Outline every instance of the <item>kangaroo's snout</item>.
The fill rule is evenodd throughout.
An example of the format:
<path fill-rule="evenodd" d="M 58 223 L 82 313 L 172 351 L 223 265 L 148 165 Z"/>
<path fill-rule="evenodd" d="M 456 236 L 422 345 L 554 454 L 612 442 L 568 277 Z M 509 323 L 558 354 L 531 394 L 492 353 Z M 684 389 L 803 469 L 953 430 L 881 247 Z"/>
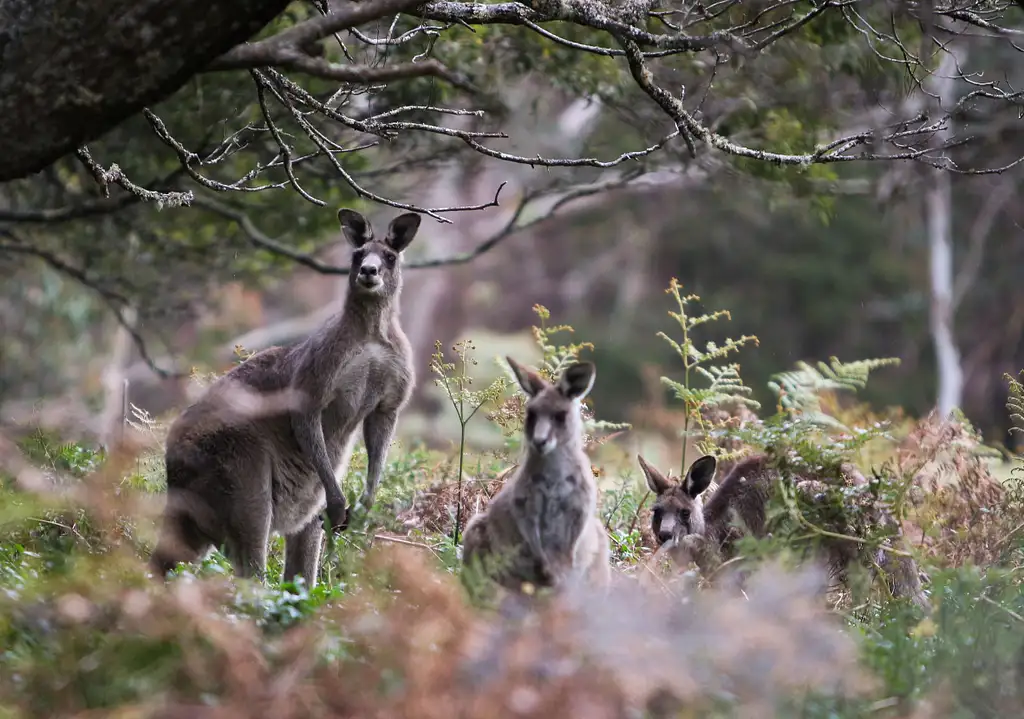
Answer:
<path fill-rule="evenodd" d="M 546 454 L 555 448 L 557 441 L 554 434 L 554 428 L 550 420 L 546 417 L 538 417 L 533 424 L 532 430 L 529 437 L 529 440 L 533 448 L 541 454 Z"/>
<path fill-rule="evenodd" d="M 375 255 L 370 255 L 360 264 L 359 272 L 361 276 L 375 277 L 379 274 L 380 266 L 380 259 Z"/>
<path fill-rule="evenodd" d="M 358 270 L 358 282 L 364 287 L 371 289 L 376 289 L 382 284 L 381 271 L 381 260 L 379 256 L 375 254 L 370 254 L 361 263 Z"/>
<path fill-rule="evenodd" d="M 663 516 L 660 523 L 657 528 L 657 537 L 659 544 L 664 544 L 674 539 L 676 531 L 676 523 L 673 516 Z"/>

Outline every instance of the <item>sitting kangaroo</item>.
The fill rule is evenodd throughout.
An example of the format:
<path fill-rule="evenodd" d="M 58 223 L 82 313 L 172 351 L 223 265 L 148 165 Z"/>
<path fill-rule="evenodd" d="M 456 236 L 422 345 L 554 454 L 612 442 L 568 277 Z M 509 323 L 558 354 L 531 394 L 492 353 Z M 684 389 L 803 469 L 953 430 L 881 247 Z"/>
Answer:
<path fill-rule="evenodd" d="M 506 358 L 527 397 L 525 427 L 526 450 L 519 467 L 482 513 L 477 513 L 466 526 L 463 543 L 463 567 L 480 561 L 485 572 L 503 587 L 518 593 L 526 582 L 541 587 L 560 587 L 581 577 L 602 588 L 610 582 L 610 549 L 608 536 L 597 516 L 597 488 L 589 460 L 583 450 L 581 402 L 595 384 L 596 368 L 591 362 L 579 362 L 567 367 L 554 385 L 536 373 Z"/>
<path fill-rule="evenodd" d="M 419 228 L 420 216 L 407 212 L 392 221 L 384 240 L 376 240 L 366 218 L 350 209 L 337 212 L 343 235 L 353 247 L 347 293 L 342 310 L 302 342 L 290 347 L 271 347 L 256 353 L 220 378 L 172 424 L 167 438 L 165 457 L 168 497 L 158 543 L 150 559 L 151 568 L 162 576 L 180 561 L 193 561 L 213 546 L 223 545 L 237 575 L 264 577 L 269 536 L 276 531 L 286 536 L 284 580 L 301 574 L 310 586 L 316 583 L 323 535 L 320 514 L 326 506 L 328 521 L 335 532 L 348 527 L 348 510 L 337 480 L 345 474 L 359 425 L 369 458 L 362 506 L 367 511 L 372 505 L 399 413 L 408 402 L 415 380 L 410 345 L 399 323 L 399 297 L 402 285 L 400 258 Z M 288 407 L 266 408 L 258 414 L 242 414 L 232 407 L 246 391 L 265 404 L 285 392 L 295 398 Z"/>
<path fill-rule="evenodd" d="M 746 534 L 764 538 L 766 531 L 766 510 L 773 482 L 780 480 L 778 472 L 770 467 L 764 454 L 745 458 L 735 465 L 705 504 L 700 497 L 714 478 L 718 462 L 708 454 L 695 460 L 680 483 L 667 478 L 638 455 L 638 460 L 649 487 L 656 497 L 652 512 L 652 529 L 660 548 L 673 542 L 688 561 L 692 559 L 706 572 L 711 562 L 730 558 L 734 554 L 733 543 Z M 881 569 L 895 596 L 909 596 L 916 604 L 927 609 L 929 604 L 922 591 L 916 563 L 911 557 L 898 556 L 879 548 L 873 559 L 873 565 Z M 849 540 L 837 539 L 827 541 L 826 551 L 831 572 L 842 579 L 849 564 L 856 556 L 856 546 Z M 796 490 L 809 498 L 825 488 L 818 479 L 797 478 Z M 856 484 L 865 484 L 867 480 L 851 465 L 844 465 L 844 473 Z M 879 509 L 877 521 L 884 526 L 899 530 L 889 513 Z"/>

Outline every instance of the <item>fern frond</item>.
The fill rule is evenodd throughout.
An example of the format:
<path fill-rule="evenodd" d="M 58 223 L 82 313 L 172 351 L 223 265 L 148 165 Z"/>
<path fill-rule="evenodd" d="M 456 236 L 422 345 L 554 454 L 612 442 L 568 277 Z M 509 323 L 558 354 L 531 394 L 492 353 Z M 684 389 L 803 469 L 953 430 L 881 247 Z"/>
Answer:
<path fill-rule="evenodd" d="M 1008 399 L 1006 404 L 1012 424 L 1010 431 L 1024 434 L 1024 384 L 1007 373 L 1003 377 L 1008 381 L 1009 387 Z M 1018 375 L 1024 380 L 1024 369 Z"/>
<path fill-rule="evenodd" d="M 796 369 L 773 375 L 767 386 L 777 396 L 781 410 L 801 416 L 804 420 L 839 427 L 844 425 L 822 411 L 821 396 L 823 392 L 856 391 L 865 387 L 870 372 L 881 367 L 898 365 L 900 360 L 896 358 L 867 359 L 844 363 L 832 356 L 829 363 L 819 362 L 815 366 L 803 361 L 796 362 Z"/>
<path fill-rule="evenodd" d="M 661 382 L 672 390 L 676 399 L 680 399 L 690 407 L 704 409 L 712 409 L 728 403 L 742 404 L 752 409 L 760 409 L 760 403 L 748 396 L 753 392 L 751 388 L 745 385 L 739 373 L 739 364 L 731 364 L 726 366 L 694 367 L 697 373 L 709 380 L 709 385 L 705 387 L 688 387 L 667 377 L 661 377 Z"/>

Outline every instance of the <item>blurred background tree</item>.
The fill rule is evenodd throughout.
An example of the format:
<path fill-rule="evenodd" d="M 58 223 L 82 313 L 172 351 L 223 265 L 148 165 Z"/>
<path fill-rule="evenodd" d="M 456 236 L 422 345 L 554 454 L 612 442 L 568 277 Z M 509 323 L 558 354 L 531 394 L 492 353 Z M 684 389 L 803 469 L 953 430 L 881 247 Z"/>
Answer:
<path fill-rule="evenodd" d="M 594 342 L 602 376 L 594 395 L 608 419 L 621 419 L 662 390 L 644 384 L 650 370 L 671 361 L 653 333 L 665 327 L 663 288 L 674 275 L 712 306 L 732 309 L 731 333 L 756 332 L 762 344 L 739 358 L 752 387 L 801 358 L 899 356 L 903 364 L 874 381 L 867 399 L 919 413 L 958 405 L 994 439 L 1006 434 L 1004 373 L 1024 367 L 1020 208 L 1013 200 L 1021 170 L 1019 46 L 1024 10 L 1009 2 L 685 2 L 661 6 L 638 0 L 475 4 L 458 2 L 265 2 L 238 9 L 231 0 L 208 0 L 209 14 L 236 17 L 229 27 L 196 21 L 182 38 L 143 1 L 132 16 L 109 14 L 108 32 L 65 36 L 68 53 L 28 44 L 47 4 L 34 5 L 3 31 L 13 46 L 4 79 L 24 77 L 38 64 L 35 83 L 12 84 L 4 136 L 13 144 L 0 187 L 0 324 L 0 422 L 103 434 L 119 421 L 126 398 L 156 413 L 184 403 L 190 365 L 225 367 L 238 343 L 250 350 L 299 338 L 332 312 L 344 289 L 345 252 L 334 222 L 338 206 L 355 206 L 379 222 L 402 206 L 426 213 L 429 220 L 409 255 L 404 320 L 425 374 L 434 342 L 494 335 L 492 347 L 523 335 L 538 301 Z M 164 61 L 107 63 L 121 41 L 165 53 Z M 28 114 L 39 98 L 62 96 L 54 78 L 72 78 L 80 87 L 46 113 Z M 425 382 L 416 407 L 429 416 L 436 408 Z M 75 10 L 100 19 L 122 0 Z"/>

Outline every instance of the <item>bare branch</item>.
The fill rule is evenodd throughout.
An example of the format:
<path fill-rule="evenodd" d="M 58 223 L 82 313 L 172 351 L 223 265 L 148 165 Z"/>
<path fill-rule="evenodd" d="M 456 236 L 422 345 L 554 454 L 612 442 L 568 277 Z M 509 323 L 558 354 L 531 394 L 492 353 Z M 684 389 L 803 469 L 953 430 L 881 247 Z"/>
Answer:
<path fill-rule="evenodd" d="M 10 238 L 11 242 L 0 242 L 0 252 L 8 252 L 33 256 L 41 260 L 55 270 L 75 280 L 81 285 L 97 294 L 113 313 L 120 326 L 130 335 L 144 362 L 161 378 L 185 377 L 185 373 L 165 369 L 157 365 L 149 351 L 146 342 L 123 311 L 129 301 L 121 294 L 104 286 L 98 281 L 89 276 L 85 271 L 67 262 L 48 250 L 36 247 L 18 238 L 8 230 L 0 230 L 0 235 Z"/>
<path fill-rule="evenodd" d="M 565 191 L 558 198 L 546 211 L 523 224 L 517 224 L 527 206 L 534 200 L 547 194 L 547 191 L 528 193 L 521 198 L 510 218 L 500 230 L 467 252 L 442 258 L 421 260 L 408 262 L 405 266 L 409 268 L 433 268 L 445 266 L 466 264 L 491 250 L 506 239 L 553 217 L 559 209 L 575 200 L 609 191 L 626 185 L 642 173 L 638 170 L 604 182 L 575 187 Z"/>
<path fill-rule="evenodd" d="M 426 20 L 470 25 L 499 24 L 524 25 L 555 21 L 565 21 L 611 33 L 653 48 L 683 52 L 695 52 L 714 49 L 741 49 L 747 46 L 743 40 L 728 32 L 715 31 L 702 36 L 691 36 L 681 32 L 672 34 L 652 34 L 608 14 L 611 8 L 593 0 L 565 0 L 561 2 L 536 3 L 533 9 L 517 2 L 489 4 L 454 2 L 446 0 L 424 3 L 408 12 Z"/>
<path fill-rule="evenodd" d="M 421 0 L 373 0 L 352 5 L 346 9 L 308 20 L 266 39 L 238 46 L 221 56 L 209 66 L 209 70 L 226 69 L 244 69 L 283 64 L 275 58 L 288 58 L 309 57 L 305 49 L 318 40 L 329 35 L 388 15 L 406 10 L 420 4 Z"/>
<path fill-rule="evenodd" d="M 343 166 L 341 162 L 327 146 L 328 141 L 294 106 L 290 101 L 275 88 L 271 87 L 276 96 L 290 110 L 295 121 L 306 133 L 309 138 L 326 155 L 342 178 L 359 196 L 400 209 L 423 213 L 443 223 L 451 223 L 447 218 L 442 217 L 440 213 L 473 211 L 498 206 L 499 195 L 506 182 L 499 184 L 492 201 L 476 205 L 433 208 L 424 208 L 388 199 L 367 190 L 360 185 Z"/>
<path fill-rule="evenodd" d="M 83 146 L 76 151 L 76 155 L 90 171 L 100 186 L 104 197 L 109 197 L 109 184 L 117 184 L 143 201 L 154 202 L 161 208 L 165 206 L 174 207 L 190 204 L 194 197 L 192 191 L 178 192 L 159 192 L 145 189 L 131 182 L 116 164 L 105 170 L 97 163 L 93 159 L 87 147 Z"/>
<path fill-rule="evenodd" d="M 336 266 L 324 263 L 309 255 L 294 250 L 269 237 L 258 228 L 244 211 L 238 210 L 207 196 L 200 196 L 194 201 L 194 206 L 214 213 L 222 217 L 236 222 L 251 243 L 258 248 L 266 250 L 274 255 L 286 258 L 298 264 L 325 275 L 349 275 L 349 268 Z"/>
<path fill-rule="evenodd" d="M 636 43 L 620 36 L 619 41 L 625 51 L 632 76 L 642 90 L 656 102 L 681 131 L 726 154 L 782 165 L 801 166 L 839 162 L 868 161 L 918 160 L 934 167 L 967 174 L 987 174 L 1000 173 L 1023 161 L 1024 156 L 1005 166 L 994 168 L 963 170 L 958 168 L 945 156 L 934 157 L 935 153 L 965 144 L 967 139 L 950 139 L 935 146 L 926 146 L 915 149 L 905 142 L 912 138 L 928 139 L 946 125 L 949 114 L 932 123 L 923 115 L 891 125 L 885 135 L 879 138 L 874 131 L 867 131 L 842 137 L 826 144 L 817 146 L 813 152 L 801 154 L 786 154 L 746 147 L 711 131 L 686 110 L 681 101 L 653 82 L 653 75 Z M 898 152 L 880 153 L 866 151 L 850 154 L 853 149 L 879 141 L 887 141 L 897 148 Z"/>
<path fill-rule="evenodd" d="M 120 194 L 116 197 L 98 199 L 61 207 L 33 210 L 0 210 L 0 221 L 5 222 L 33 224 L 54 224 L 112 214 L 141 201 L 139 196 L 132 194 Z"/>
<path fill-rule="evenodd" d="M 313 57 L 295 48 L 269 46 L 264 48 L 260 56 L 255 58 L 248 54 L 241 58 L 224 57 L 209 67 L 206 71 L 219 71 L 268 67 L 276 67 L 296 70 L 310 76 L 350 83 L 367 84 L 417 77 L 434 77 L 445 80 L 454 86 L 472 92 L 477 91 L 467 79 L 452 71 L 436 60 L 404 63 L 388 67 L 348 66 L 332 63 L 322 58 Z"/>
<path fill-rule="evenodd" d="M 506 239 L 554 216 L 558 210 L 575 200 L 623 187 L 642 175 L 642 171 L 635 170 L 627 174 L 594 184 L 577 186 L 561 191 L 556 201 L 544 212 L 524 224 L 517 224 L 525 209 L 536 199 L 552 194 L 549 189 L 528 193 L 521 198 L 507 223 L 498 231 L 469 251 L 445 257 L 410 261 L 403 265 L 409 269 L 434 268 L 445 266 L 465 264 L 490 251 Z M 261 231 L 244 211 L 231 207 L 202 194 L 196 198 L 194 206 L 214 213 L 237 223 L 252 244 L 277 256 L 283 257 L 302 266 L 324 275 L 346 275 L 350 273 L 350 268 L 325 263 L 308 254 L 297 251 L 269 237 Z"/>
<path fill-rule="evenodd" d="M 285 141 L 283 135 L 274 122 L 266 102 L 266 94 L 267 82 L 265 78 L 254 71 L 252 75 L 256 83 L 258 101 L 266 123 L 279 147 L 284 160 L 284 168 L 289 181 L 297 192 L 311 203 L 320 206 L 326 206 L 326 202 L 313 197 L 301 187 L 294 173 L 291 148 Z"/>

